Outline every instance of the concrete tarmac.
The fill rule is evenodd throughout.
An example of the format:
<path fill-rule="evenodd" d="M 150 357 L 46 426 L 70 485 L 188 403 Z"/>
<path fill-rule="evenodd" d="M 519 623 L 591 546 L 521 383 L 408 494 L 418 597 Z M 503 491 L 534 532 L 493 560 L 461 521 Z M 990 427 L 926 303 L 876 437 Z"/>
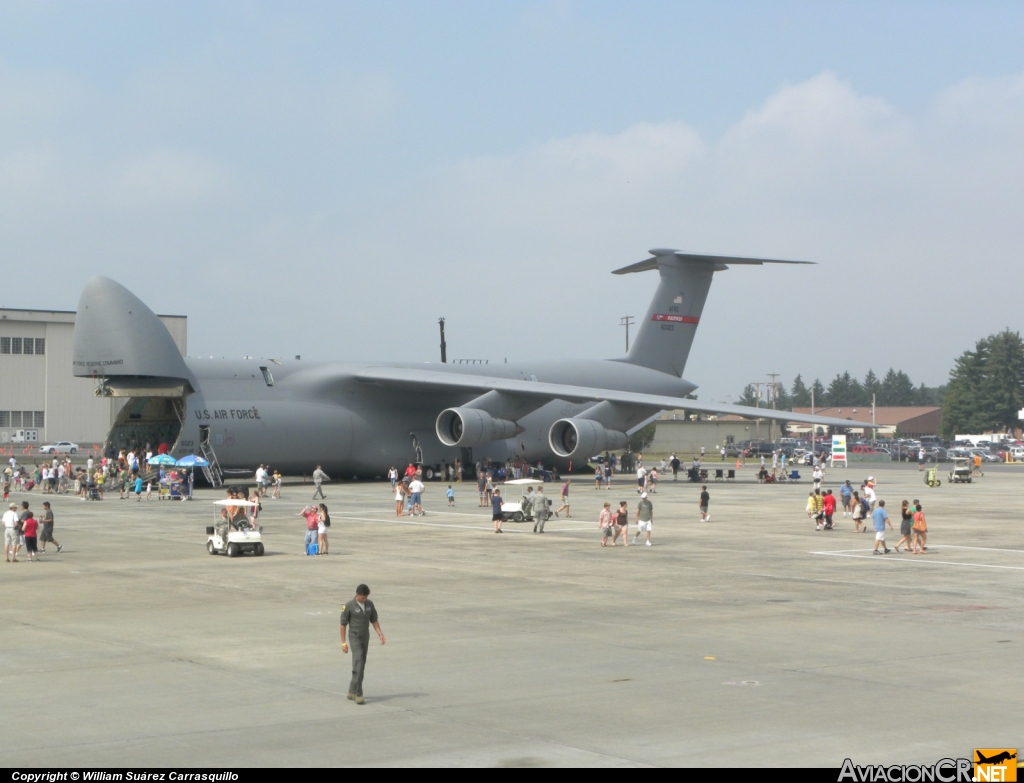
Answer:
<path fill-rule="evenodd" d="M 428 484 L 423 518 L 397 518 L 387 483 L 327 484 L 331 555 L 311 558 L 301 553 L 305 521 L 296 517 L 313 488 L 286 485 L 283 500 L 264 500 L 264 558 L 207 555 L 205 531 L 221 492 L 203 491 L 190 503 L 52 497 L 63 552 L 0 567 L 0 682 L 4 731 L 0 766 L 321 766 L 364 765 L 487 766 L 782 765 L 838 767 L 847 756 L 857 763 L 923 763 L 970 754 L 974 747 L 1020 747 L 1024 600 L 1024 538 L 1019 517 L 1024 471 L 1000 465 L 972 484 L 928 489 L 916 467 L 872 464 L 828 471 L 825 487 L 873 473 L 896 526 L 888 546 L 898 541 L 900 500 L 921 498 L 930 526 L 928 554 L 872 556 L 873 533 L 856 534 L 840 514 L 835 531 L 816 533 L 804 510 L 810 483 L 762 487 L 748 465 L 736 483 L 711 483 L 711 522 L 699 522 L 697 486 L 662 480 L 655 501 L 654 547 L 600 548 L 596 520 L 602 501 L 638 500 L 629 476 L 598 492 L 584 476 L 572 481 L 572 519 L 552 518 L 544 536 L 511 522 L 496 536 L 471 484 L 456 485 L 457 507 L 448 510 L 441 481 Z M 363 707 L 346 700 L 350 660 L 340 652 L 337 615 L 360 581 L 370 584 L 388 644 L 371 639 Z M 11 495 L 38 510 L 44 497 L 34 492 Z"/>

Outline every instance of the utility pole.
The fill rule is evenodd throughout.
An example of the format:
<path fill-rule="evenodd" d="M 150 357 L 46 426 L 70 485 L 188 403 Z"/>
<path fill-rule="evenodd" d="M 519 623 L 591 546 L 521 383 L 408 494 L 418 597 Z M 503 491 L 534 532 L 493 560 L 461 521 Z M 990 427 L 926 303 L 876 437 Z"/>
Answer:
<path fill-rule="evenodd" d="M 755 381 L 750 384 L 755 386 L 756 392 L 755 407 L 760 408 L 761 392 L 761 386 L 767 386 L 766 382 Z M 756 436 L 757 440 L 760 440 L 759 430 L 760 418 L 756 418 Z"/>
<path fill-rule="evenodd" d="M 769 397 L 772 409 L 775 411 L 776 407 L 777 389 L 778 385 L 777 380 L 780 374 L 776 373 L 769 373 L 766 375 L 772 379 L 769 388 Z M 770 424 L 770 439 L 774 444 L 775 440 L 775 420 L 773 419 Z"/>
<path fill-rule="evenodd" d="M 876 401 L 876 396 L 874 393 L 872 396 L 872 424 L 876 423 L 875 415 Z M 873 428 L 872 431 L 872 442 L 874 443 L 876 439 L 877 433 L 877 429 Z"/>
<path fill-rule="evenodd" d="M 629 348 L 629 329 L 630 325 L 634 324 L 635 320 L 633 316 L 625 316 L 620 319 L 620 325 L 625 326 L 625 335 L 626 351 L 628 354 Z"/>
<path fill-rule="evenodd" d="M 440 337 L 441 362 L 446 364 L 446 352 L 445 329 L 445 317 L 439 317 Z"/>
<path fill-rule="evenodd" d="M 811 431 L 812 435 L 811 439 L 812 443 L 812 454 L 816 453 L 815 452 L 815 448 L 816 428 L 812 423 L 811 427 Z M 812 384 L 811 391 L 811 416 L 813 417 L 815 413 L 815 404 L 814 389 Z"/>

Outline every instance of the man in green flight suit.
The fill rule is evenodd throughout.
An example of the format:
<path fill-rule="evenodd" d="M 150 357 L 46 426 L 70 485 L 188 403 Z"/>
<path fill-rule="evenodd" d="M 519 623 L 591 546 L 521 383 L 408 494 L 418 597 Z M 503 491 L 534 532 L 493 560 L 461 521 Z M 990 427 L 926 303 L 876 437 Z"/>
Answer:
<path fill-rule="evenodd" d="M 367 585 L 361 584 L 357 587 L 355 599 L 342 606 L 340 621 L 340 631 L 342 652 L 347 654 L 349 650 L 349 641 L 347 637 L 351 636 L 352 658 L 352 679 L 349 687 L 348 698 L 360 705 L 364 704 L 362 685 L 369 642 L 369 629 L 372 624 L 383 646 L 386 641 L 379 624 L 376 610 L 372 602 L 367 599 L 371 591 Z"/>

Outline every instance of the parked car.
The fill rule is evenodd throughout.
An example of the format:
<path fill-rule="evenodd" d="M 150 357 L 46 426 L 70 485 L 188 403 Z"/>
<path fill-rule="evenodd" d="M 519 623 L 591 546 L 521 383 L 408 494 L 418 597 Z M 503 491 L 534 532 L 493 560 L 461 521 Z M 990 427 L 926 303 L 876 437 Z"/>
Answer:
<path fill-rule="evenodd" d="M 61 441 L 41 446 L 39 450 L 41 454 L 74 454 L 79 452 L 79 445 L 68 441 Z"/>
<path fill-rule="evenodd" d="M 983 462 L 1003 462 L 1004 460 L 987 449 L 974 448 L 969 450 L 972 456 L 978 453 L 981 457 Z"/>

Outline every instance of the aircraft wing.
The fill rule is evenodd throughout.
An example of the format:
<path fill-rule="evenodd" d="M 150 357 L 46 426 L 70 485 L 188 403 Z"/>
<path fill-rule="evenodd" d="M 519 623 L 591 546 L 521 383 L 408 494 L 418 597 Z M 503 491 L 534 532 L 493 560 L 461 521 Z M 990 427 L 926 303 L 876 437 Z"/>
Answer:
<path fill-rule="evenodd" d="M 355 377 L 360 382 L 400 388 L 485 392 L 494 390 L 510 394 L 563 400 L 576 403 L 605 401 L 647 407 L 654 410 L 683 409 L 690 412 L 723 415 L 735 415 L 750 419 L 769 419 L 813 424 L 821 426 L 870 428 L 875 425 L 859 421 L 801 414 L 793 412 L 718 403 L 708 403 L 676 397 L 562 384 L 435 371 L 426 369 L 390 367 L 371 367 L 356 372 Z"/>

